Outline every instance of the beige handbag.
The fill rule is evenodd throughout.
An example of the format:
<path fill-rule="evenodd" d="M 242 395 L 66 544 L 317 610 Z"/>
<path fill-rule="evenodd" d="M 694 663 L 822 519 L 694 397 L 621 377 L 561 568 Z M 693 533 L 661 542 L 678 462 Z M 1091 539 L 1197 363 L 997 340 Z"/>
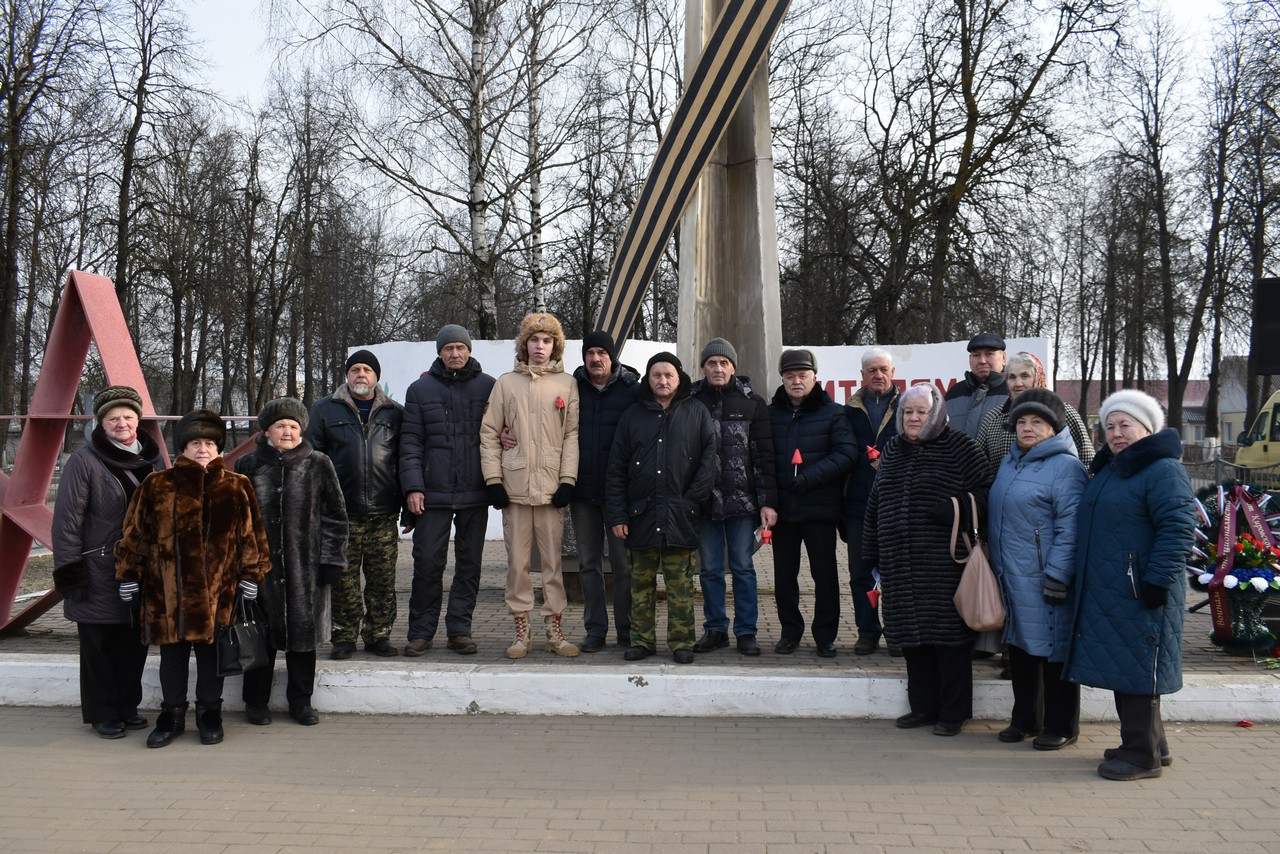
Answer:
<path fill-rule="evenodd" d="M 972 542 L 967 534 L 961 534 L 959 529 L 960 505 L 957 498 L 952 497 L 954 515 L 950 546 L 952 559 L 965 567 L 953 599 L 957 611 L 970 629 L 979 632 L 992 631 L 1004 627 L 1005 611 L 998 581 L 990 565 L 986 545 L 980 541 L 977 529 L 978 510 L 973 495 L 969 494 L 972 516 Z M 968 550 L 967 558 L 958 558 L 956 554 L 957 542 L 961 536 Z"/>

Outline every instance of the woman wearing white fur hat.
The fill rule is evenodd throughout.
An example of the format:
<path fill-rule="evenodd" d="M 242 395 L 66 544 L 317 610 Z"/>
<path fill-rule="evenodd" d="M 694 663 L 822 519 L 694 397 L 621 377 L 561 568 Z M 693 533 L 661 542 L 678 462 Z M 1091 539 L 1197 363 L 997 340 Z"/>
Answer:
<path fill-rule="evenodd" d="M 1100 412 L 1106 444 L 1091 464 L 1092 475 L 1079 505 L 1073 634 L 1064 679 L 1114 691 L 1122 744 L 1105 752 L 1097 773 L 1106 779 L 1126 781 L 1158 776 L 1172 761 L 1160 716 L 1160 696 L 1181 689 L 1181 644 L 1185 598 L 1186 561 L 1193 543 L 1195 520 L 1192 488 L 1180 460 L 1182 448 L 1178 432 L 1164 427 L 1164 416 L 1157 401 L 1138 390 L 1121 390 L 1104 400 Z"/>

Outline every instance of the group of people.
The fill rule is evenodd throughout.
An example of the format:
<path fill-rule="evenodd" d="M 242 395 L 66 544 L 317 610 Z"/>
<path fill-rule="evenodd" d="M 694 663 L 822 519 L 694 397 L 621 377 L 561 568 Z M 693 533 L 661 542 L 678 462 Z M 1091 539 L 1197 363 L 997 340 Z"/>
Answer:
<path fill-rule="evenodd" d="M 1097 773 L 1104 778 L 1123 781 L 1155 777 L 1172 761 L 1160 716 L 1160 696 L 1180 689 L 1186 560 L 1195 539 L 1194 500 L 1177 430 L 1166 429 L 1159 402 L 1139 390 L 1118 390 L 1102 402 L 1099 414 L 1105 445 L 1096 454 L 1078 413 L 1047 387 L 1040 360 L 1025 352 L 1006 359 L 1004 340 L 987 332 L 969 342 L 970 371 L 943 396 L 930 384 L 912 386 L 896 397 L 898 437 L 880 453 L 864 519 L 861 565 L 876 570 L 883 588 L 884 633 L 906 655 L 909 711 L 895 722 L 904 729 L 932 725 L 935 735 L 956 735 L 972 713 L 972 653 L 978 637 L 963 622 L 953 601 L 961 570 L 951 553 L 953 529 L 984 530 L 1007 612 L 1001 640 L 1007 645 L 1013 696 L 1010 724 L 997 735 L 1003 743 L 1031 742 L 1038 750 L 1058 750 L 1077 742 L 1081 684 L 1113 690 L 1122 744 L 1105 752 Z"/>
<path fill-rule="evenodd" d="M 642 375 L 619 362 L 615 342 L 603 331 L 586 335 L 581 368 L 564 372 L 564 333 L 555 316 L 539 311 L 522 319 L 513 370 L 496 379 L 482 370 L 465 327 L 446 324 L 436 338 L 437 359 L 396 404 L 379 385 L 381 365 L 368 349 L 350 354 L 344 383 L 310 410 L 291 397 L 270 401 L 258 415 L 259 445 L 230 471 L 223 466 L 224 421 L 206 409 L 187 414 L 174 429 L 176 464 L 161 471 L 159 447 L 139 426 L 143 402 L 135 390 L 115 385 L 96 395 L 93 437 L 67 461 L 55 507 L 55 582 L 80 630 L 83 717 L 105 739 L 148 726 L 138 712 L 147 643 L 160 646 L 162 709 L 147 746 L 163 747 L 185 729 L 189 659 L 196 659 L 196 721 L 203 744 L 224 738 L 214 636 L 241 600 L 259 603 L 272 657 L 285 653 L 289 715 L 304 726 L 320 720 L 311 705 L 318 651 L 329 629 L 333 659 L 351 658 L 360 639 L 369 654 L 394 657 L 395 565 L 399 534 L 413 531 L 413 576 L 404 656 L 423 656 L 433 647 L 443 606 L 447 649 L 464 656 L 479 651 L 471 632 L 489 507 L 501 509 L 508 560 L 505 601 L 515 627 L 507 658 L 522 659 L 533 650 L 534 554 L 542 582 L 543 650 L 568 658 L 605 649 L 611 626 L 628 662 L 656 655 L 657 577 L 666 585 L 668 649 L 682 665 L 733 644 L 743 656 L 758 656 L 758 591 L 752 555 L 760 539 L 773 544 L 779 655 L 797 652 L 807 632 L 798 589 L 803 546 L 815 587 L 810 632 L 817 656 L 835 657 L 840 614 L 837 539 L 846 541 L 859 656 L 873 654 L 883 640 L 906 660 L 909 710 L 896 724 L 954 736 L 972 715 L 972 655 L 977 641 L 952 602 L 962 568 L 951 556 L 952 527 L 985 530 L 1007 609 L 1004 631 L 1015 697 L 1010 722 L 998 738 L 1055 751 L 1077 740 L 1081 683 L 1115 690 L 1122 740 L 1098 769 L 1111 780 L 1156 776 L 1171 761 L 1160 720 L 1160 695 L 1179 689 L 1183 575 L 1194 527 L 1189 479 L 1178 462 L 1182 446 L 1153 399 L 1132 389 L 1108 396 L 1100 411 L 1106 444 L 1096 456 L 1080 415 L 1047 388 L 1043 365 L 1029 352 L 1006 357 L 1004 340 L 987 332 L 969 341 L 970 370 L 945 396 L 931 383 L 905 388 L 895 382 L 892 355 L 880 347 L 863 352 L 861 387 L 841 406 L 824 391 L 813 352 L 789 348 L 778 359 L 779 385 L 767 400 L 737 371 L 738 351 L 723 337 L 705 343 L 697 383 L 669 351 L 651 357 Z M 582 641 L 569 640 L 561 556 L 566 507 L 576 536 L 584 601 Z M 274 666 L 246 672 L 242 694 L 249 723 L 267 726 Z M 447 602 L 442 588 L 451 529 L 455 562 Z M 696 631 L 694 572 L 703 593 L 702 633 Z"/>

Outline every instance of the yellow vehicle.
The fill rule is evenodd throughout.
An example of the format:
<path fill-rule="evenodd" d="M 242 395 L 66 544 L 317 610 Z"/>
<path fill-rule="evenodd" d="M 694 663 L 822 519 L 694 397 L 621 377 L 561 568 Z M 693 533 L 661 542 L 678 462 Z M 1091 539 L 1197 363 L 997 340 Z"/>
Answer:
<path fill-rule="evenodd" d="M 1251 427 L 1239 435 L 1235 465 L 1250 469 L 1264 469 L 1257 474 L 1269 482 L 1280 478 L 1280 392 L 1275 392 L 1263 405 Z M 1255 479 L 1250 475 L 1241 475 L 1242 479 Z"/>

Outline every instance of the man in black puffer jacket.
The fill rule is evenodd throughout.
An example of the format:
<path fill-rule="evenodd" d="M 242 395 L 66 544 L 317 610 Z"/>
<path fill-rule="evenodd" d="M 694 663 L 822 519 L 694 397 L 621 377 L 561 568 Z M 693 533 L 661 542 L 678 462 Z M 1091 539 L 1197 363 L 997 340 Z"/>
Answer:
<path fill-rule="evenodd" d="M 400 478 L 408 511 L 416 517 L 413 535 L 414 572 L 409 607 L 406 656 L 421 656 L 430 648 L 438 625 L 443 594 L 442 587 L 451 525 L 455 527 L 455 565 L 445 620 L 448 648 L 460 654 L 474 654 L 479 650 L 472 638 L 472 615 L 477 601 L 489 500 L 480 466 L 479 428 L 494 381 L 471 354 L 471 336 L 463 326 L 447 323 L 436 338 L 438 356 L 426 374 L 411 384 L 406 394 L 404 426 L 400 446 Z"/>
<path fill-rule="evenodd" d="M 582 344 L 584 364 L 574 372 L 579 394 L 579 466 L 570 509 L 580 560 L 580 578 L 584 600 L 584 624 L 586 638 L 579 648 L 582 652 L 593 653 L 604 648 L 609 628 L 606 586 L 603 565 L 606 550 L 612 574 L 614 623 L 619 646 L 630 646 L 630 579 L 625 544 L 605 525 L 606 478 L 609 456 L 618 423 L 623 413 L 639 398 L 640 380 L 635 370 L 618 362 L 616 347 L 611 336 L 604 331 L 593 331 L 585 336 Z"/>
<path fill-rule="evenodd" d="M 761 652 L 756 638 L 758 611 L 757 580 L 752 558 L 755 527 L 772 528 L 778 519 L 771 419 L 766 401 L 752 390 L 748 378 L 736 375 L 737 350 L 724 338 L 714 338 L 703 349 L 701 357 L 704 379 L 693 386 L 693 397 L 709 407 L 719 438 L 717 479 L 703 514 L 700 538 L 700 574 L 704 603 L 704 634 L 694 646 L 695 652 L 708 652 L 728 646 L 725 576 L 726 566 L 732 574 L 734 605 L 734 632 L 738 649 L 743 655 L 756 656 Z"/>
<path fill-rule="evenodd" d="M 694 599 L 693 582 L 699 533 L 700 508 L 709 495 L 716 476 L 716 436 L 708 409 L 690 397 L 691 382 L 675 355 L 663 351 L 650 358 L 640 392 L 640 400 L 625 412 L 616 432 L 607 475 L 606 519 L 615 535 L 627 542 L 632 591 L 631 645 L 624 657 L 629 661 L 640 661 L 656 652 L 655 622 L 657 577 L 660 570 L 665 580 L 668 606 L 668 643 L 676 663 L 687 664 L 694 660 Z"/>
<path fill-rule="evenodd" d="M 397 524 L 402 505 L 399 477 L 399 442 L 404 410 L 379 385 L 380 363 L 372 351 L 361 349 L 348 356 L 345 383 L 313 405 L 307 437 L 313 448 L 329 457 L 339 477 L 349 520 L 347 566 L 341 580 L 332 587 L 332 659 L 348 659 L 354 654 L 356 638 L 362 635 L 366 651 L 387 658 L 399 654 L 389 637 L 396 617 L 395 568 L 399 539 Z M 365 587 L 362 600 L 360 578 L 363 571 Z"/>
<path fill-rule="evenodd" d="M 836 551 L 837 526 L 842 511 L 844 481 L 857 462 L 858 451 L 842 408 L 817 384 L 816 359 L 810 350 L 794 349 L 783 352 L 778 366 L 784 380 L 770 403 L 780 506 L 773 538 L 775 565 L 775 595 L 782 635 L 774 650 L 781 655 L 795 652 L 805 629 L 799 603 L 800 544 L 805 545 L 815 586 L 815 610 L 812 631 L 819 657 L 835 657 L 840 611 L 840 595 Z"/>

